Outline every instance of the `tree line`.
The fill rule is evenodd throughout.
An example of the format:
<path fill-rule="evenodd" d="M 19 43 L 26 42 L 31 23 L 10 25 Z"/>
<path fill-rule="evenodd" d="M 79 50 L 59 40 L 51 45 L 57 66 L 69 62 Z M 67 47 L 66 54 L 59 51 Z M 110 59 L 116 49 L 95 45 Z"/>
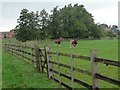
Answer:
<path fill-rule="evenodd" d="M 113 33 L 105 31 L 101 25 L 96 24 L 94 21 L 92 14 L 91 14 L 85 9 L 84 5 L 80 5 L 76 4 L 72 5 L 73 4 L 69 4 L 67 5 L 66 5 L 62 8 L 60 8 L 57 6 L 52 9 L 54 10 L 51 10 L 51 14 L 50 14 L 44 9 L 40 11 L 30 11 L 26 9 L 21 10 L 21 12 L 18 20 L 17 21 L 18 25 L 16 27 L 16 36 L 15 34 L 16 39 L 22 41 L 33 40 L 38 39 L 36 40 L 41 40 L 45 39 L 50 38 L 54 39 L 62 37 L 63 38 L 81 38 L 83 39 L 88 38 L 99 39 L 102 37 L 108 36 L 113 34 Z"/>

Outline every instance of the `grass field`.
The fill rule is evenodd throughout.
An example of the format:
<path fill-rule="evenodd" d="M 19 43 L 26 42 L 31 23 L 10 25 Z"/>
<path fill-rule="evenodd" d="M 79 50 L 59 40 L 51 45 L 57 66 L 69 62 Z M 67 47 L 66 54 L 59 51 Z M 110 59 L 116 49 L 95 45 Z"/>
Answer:
<path fill-rule="evenodd" d="M 16 58 L 15 57 L 8 54 L 4 52 L 3 51 L 2 66 L 2 88 L 55 88 L 59 87 L 59 85 L 51 80 L 49 79 L 48 78 L 46 73 L 36 73 L 35 68 L 34 68 L 30 65 L 23 61 Z"/>
<path fill-rule="evenodd" d="M 74 53 L 77 54 L 88 56 L 90 56 L 90 50 L 94 50 L 93 49 L 97 50 L 98 55 L 96 56 L 103 58 L 111 59 L 117 61 L 118 61 L 118 40 L 116 39 L 114 40 L 80 40 L 79 39 L 78 44 L 74 49 Z M 56 51 L 70 53 L 71 49 L 70 50 L 70 45 L 69 41 L 63 41 L 59 47 L 55 45 L 56 44 L 52 41 L 48 40 L 49 41 L 40 41 L 40 47 L 44 47 L 46 44 L 50 46 L 52 51 Z M 108 66 L 101 64 L 97 65 L 99 66 L 99 73 L 101 74 L 112 78 L 118 80 L 118 69 L 117 67 L 109 66 L 108 64 Z M 85 69 L 89 71 L 91 70 L 90 62 L 77 59 L 74 59 L 74 66 Z M 88 84 L 92 84 L 92 78 L 89 76 L 79 73 L 75 72 L 75 78 L 77 78 L 81 80 L 90 83 Z M 112 84 L 107 83 L 100 80 L 99 79 L 100 87 L 103 88 L 116 88 L 118 87 Z M 66 57 L 59 57 L 60 62 L 63 63 L 70 65 L 70 58 Z M 69 69 L 60 68 L 61 72 L 68 74 L 66 75 L 71 75 Z M 68 84 L 71 84 L 70 80 L 64 79 L 66 78 L 61 78 L 62 80 Z M 56 61 L 56 57 L 57 58 L 54 54 L 52 57 L 52 60 Z M 82 88 L 83 88 L 83 86 L 76 84 L 75 87 Z M 52 67 L 55 68 L 57 71 L 58 67 L 55 65 Z M 58 77 L 57 74 L 56 77 Z M 28 67 L 27 65 L 26 67 Z"/>
<path fill-rule="evenodd" d="M 77 54 L 81 55 L 90 56 L 90 50 L 97 50 L 97 56 L 102 58 L 111 59 L 117 61 L 118 61 L 118 40 L 80 40 L 79 39 L 78 44 L 74 49 L 74 53 Z M 42 47 L 46 44 L 47 44 L 51 47 L 52 51 L 56 51 L 69 53 L 71 52 L 70 45 L 69 41 L 63 41 L 60 46 L 55 46 L 55 43 L 51 41 L 52 42 L 48 41 L 50 42 L 41 41 L 40 43 L 40 47 Z M 103 64 L 100 63 L 98 66 L 99 66 L 99 73 L 101 74 L 112 78 L 118 80 L 118 68 L 113 66 L 107 66 Z M 74 59 L 74 66 L 85 69 L 89 71 L 91 70 L 91 66 L 90 62 L 77 59 Z M 88 84 L 92 84 L 92 78 L 90 76 L 82 74 L 75 72 L 75 77 L 81 80 L 90 83 Z M 103 88 L 116 88 L 118 87 L 112 84 L 107 83 L 100 80 L 99 79 L 100 87 Z M 63 57 L 59 57 L 60 63 L 64 63 L 70 65 L 70 58 L 66 57 L 65 57 L 61 56 Z M 68 75 L 71 75 L 69 69 L 65 69 L 61 67 L 61 69 L 60 70 Z M 52 60 L 56 61 L 57 58 L 54 54 L 52 57 Z M 65 80 L 65 78 L 60 78 L 67 83 L 68 82 L 70 82 L 69 80 Z M 58 67 L 56 65 L 52 66 L 56 69 L 58 69 Z M 75 86 L 78 87 L 83 88 L 82 86 L 78 85 Z M 68 83 L 70 84 L 72 83 Z"/>
<path fill-rule="evenodd" d="M 118 41 L 117 39 L 115 40 L 80 40 L 79 39 L 78 44 L 74 49 L 74 53 L 77 54 L 84 55 L 88 55 L 86 56 L 90 55 L 90 50 L 95 49 L 96 49 L 98 53 L 98 57 L 108 58 L 111 59 L 118 60 Z M 70 53 L 71 49 L 70 48 L 70 42 L 68 41 L 63 41 L 59 47 L 55 46 L 55 43 L 52 41 L 44 42 L 46 41 L 40 41 L 40 47 L 42 47 L 46 45 L 47 43 L 51 48 L 51 49 L 55 51 L 57 50 L 61 52 L 65 52 Z"/>

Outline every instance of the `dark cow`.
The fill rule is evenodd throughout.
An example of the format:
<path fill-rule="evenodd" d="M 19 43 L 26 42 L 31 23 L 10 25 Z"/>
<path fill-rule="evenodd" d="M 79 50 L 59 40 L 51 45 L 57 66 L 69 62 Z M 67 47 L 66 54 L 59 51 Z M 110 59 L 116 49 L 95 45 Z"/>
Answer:
<path fill-rule="evenodd" d="M 77 44 L 77 39 L 74 39 L 70 40 L 70 43 L 75 47 Z"/>
<path fill-rule="evenodd" d="M 59 39 L 55 39 L 54 42 L 59 45 L 61 44 L 62 39 L 61 38 Z"/>

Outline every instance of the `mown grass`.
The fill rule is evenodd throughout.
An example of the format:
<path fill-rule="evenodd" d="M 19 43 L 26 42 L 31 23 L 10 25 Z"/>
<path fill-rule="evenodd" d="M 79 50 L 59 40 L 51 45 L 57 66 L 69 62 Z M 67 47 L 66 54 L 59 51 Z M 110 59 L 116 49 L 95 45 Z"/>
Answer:
<path fill-rule="evenodd" d="M 102 58 L 111 59 L 117 61 L 118 61 L 118 41 L 117 39 L 115 40 L 80 40 L 78 41 L 78 45 L 74 48 L 73 52 L 76 54 L 87 56 L 90 56 L 90 50 L 97 50 L 97 56 Z M 98 66 L 99 69 L 99 73 L 108 77 L 118 80 L 118 69 L 120 68 L 109 65 L 107 66 L 103 64 L 99 63 Z M 69 53 L 71 52 L 70 45 L 69 41 L 63 41 L 60 46 L 56 46 L 54 42 L 52 41 L 44 42 L 46 41 L 40 41 L 40 46 L 42 47 L 46 44 L 50 46 L 51 47 L 51 51 L 56 51 Z M 91 63 L 88 61 L 78 59 L 74 59 L 74 66 L 77 67 L 85 69 L 89 71 L 91 71 Z M 92 78 L 90 76 L 83 74 L 75 72 L 74 74 L 75 78 L 77 78 L 90 84 L 92 84 Z M 101 88 L 117 88 L 118 86 L 105 82 L 101 80 L 99 80 L 99 84 Z M 60 56 L 59 59 L 60 63 L 64 63 L 70 65 L 70 58 L 66 57 L 64 57 Z M 71 70 L 67 69 L 61 67 L 60 71 L 68 75 L 71 75 L 70 71 Z M 56 61 L 57 57 L 54 55 L 52 55 L 52 60 Z M 71 84 L 71 81 L 65 80 L 63 79 L 64 82 Z M 57 71 L 58 67 L 58 66 L 55 65 L 53 66 Z M 84 88 L 80 85 L 76 85 L 75 87 Z"/>
<path fill-rule="evenodd" d="M 102 58 L 111 59 L 117 61 L 118 61 L 118 40 L 116 39 L 114 40 L 80 40 L 78 41 L 78 45 L 74 48 L 73 52 L 76 54 L 81 55 L 90 56 L 90 50 L 97 50 L 97 56 Z M 51 47 L 51 51 L 57 51 L 61 52 L 70 53 L 71 51 L 70 46 L 70 42 L 65 40 L 65 41 L 62 42 L 60 46 L 56 46 L 54 42 L 50 40 L 46 40 L 48 41 L 39 41 L 40 44 L 39 44 L 42 48 L 46 45 L 47 45 Z M 109 65 L 107 66 L 103 64 L 99 64 L 98 66 L 99 70 L 99 73 L 108 77 L 110 77 L 114 79 L 118 80 L 118 70 L 119 68 L 112 66 Z M 85 69 L 89 71 L 91 71 L 91 63 L 88 61 L 78 59 L 74 59 L 74 66 L 77 67 Z M 92 84 L 92 78 L 90 76 L 80 73 L 75 72 L 74 74 L 75 78 L 77 78 L 90 84 Z M 117 88 L 118 86 L 112 84 L 99 80 L 99 86 L 102 88 Z M 60 56 L 59 59 L 60 63 L 64 63 L 70 65 L 70 58 L 68 57 L 64 57 Z M 67 69 L 60 67 L 60 71 L 70 76 L 71 74 L 69 69 Z M 61 77 L 62 81 L 69 85 L 71 85 L 71 81 Z M 56 61 L 57 62 L 57 60 L 55 59 L 57 59 L 56 55 L 52 55 L 52 60 Z M 83 86 L 76 84 L 75 83 L 75 87 L 82 88 L 83 88 Z M 57 70 L 58 68 L 58 66 L 54 65 L 53 64 L 53 68 Z M 58 75 L 54 75 L 57 77 L 58 79 Z"/>
<path fill-rule="evenodd" d="M 118 40 L 116 39 L 114 40 L 79 40 L 77 45 L 74 49 L 74 53 L 76 54 L 85 55 L 89 56 L 90 54 L 90 50 L 94 50 L 93 49 L 97 50 L 98 56 L 98 57 L 107 58 L 111 59 L 118 60 Z M 65 52 L 70 53 L 71 49 L 70 48 L 70 42 L 68 41 L 63 41 L 59 47 L 55 45 L 56 44 L 52 41 L 46 41 L 48 42 L 44 41 L 40 41 L 40 47 L 44 47 L 46 44 L 50 46 L 53 51 L 57 51 L 57 50 L 61 52 Z"/>
<path fill-rule="evenodd" d="M 15 57 L 8 54 L 3 51 L 2 64 L 2 88 L 56 88 L 60 86 L 56 83 L 49 79 L 48 78 L 46 73 L 38 73 L 34 70 L 36 69 L 31 66 L 33 65 L 30 65 L 23 61 L 16 58 Z"/>

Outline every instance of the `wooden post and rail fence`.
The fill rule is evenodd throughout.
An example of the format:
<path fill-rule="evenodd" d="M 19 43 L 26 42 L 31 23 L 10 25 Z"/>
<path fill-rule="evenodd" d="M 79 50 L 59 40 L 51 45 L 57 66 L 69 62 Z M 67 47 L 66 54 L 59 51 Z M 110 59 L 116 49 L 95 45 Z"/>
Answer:
<path fill-rule="evenodd" d="M 97 51 L 95 50 L 91 50 L 90 52 L 90 56 L 86 56 L 71 54 L 59 52 L 55 52 L 51 51 L 50 47 L 47 46 L 43 48 L 39 48 L 37 41 L 35 44 L 34 42 L 34 47 L 30 47 L 25 44 L 24 45 L 8 43 L 3 44 L 5 51 L 19 58 L 20 58 L 26 62 L 34 66 L 35 67 L 37 72 L 46 72 L 49 78 L 52 79 L 57 82 L 61 85 L 69 89 L 75 89 L 75 83 L 79 84 L 89 89 L 96 90 L 100 89 L 99 82 L 99 80 L 101 80 L 115 85 L 119 87 L 120 89 L 120 82 L 119 78 L 118 80 L 99 74 L 98 69 L 98 63 L 100 63 L 113 66 L 117 68 L 119 68 L 120 66 L 120 62 L 118 61 L 111 60 L 100 58 L 97 57 Z M 84 60 L 89 61 L 91 64 L 91 71 L 90 71 L 76 67 L 72 64 L 74 61 L 69 65 L 62 63 L 59 62 L 59 58 L 60 56 L 64 57 L 68 57 L 72 59 L 70 60 L 76 59 L 83 60 L 84 63 Z M 75 73 L 74 71 L 88 75 L 92 77 L 92 83 L 91 85 L 86 82 L 83 81 L 74 77 Z M 72 74 L 68 75 L 65 73 L 61 72 L 60 67 L 72 70 L 69 72 Z M 71 81 L 71 86 L 65 83 L 60 77 L 63 77 Z M 57 55 L 57 58 L 56 63 L 53 59 L 52 61 L 52 55 Z M 53 65 L 57 65 L 58 67 L 58 69 L 55 69 L 54 70 Z M 59 78 L 56 78 L 54 74 L 57 74 Z"/>

